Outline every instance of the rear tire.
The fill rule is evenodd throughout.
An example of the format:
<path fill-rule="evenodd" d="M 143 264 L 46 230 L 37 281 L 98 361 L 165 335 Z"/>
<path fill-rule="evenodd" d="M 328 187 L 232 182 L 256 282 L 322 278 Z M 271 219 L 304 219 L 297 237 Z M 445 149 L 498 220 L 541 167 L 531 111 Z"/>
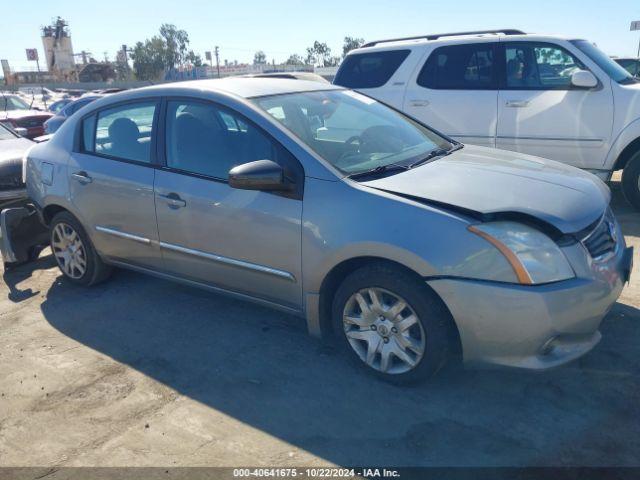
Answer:
<path fill-rule="evenodd" d="M 50 224 L 50 230 L 51 248 L 59 268 L 67 280 L 78 285 L 90 286 L 105 280 L 110 276 L 112 268 L 104 263 L 97 253 L 91 241 L 79 221 L 70 212 L 64 211 L 55 215 Z"/>
<path fill-rule="evenodd" d="M 640 151 L 638 151 L 629 159 L 623 171 L 621 184 L 623 193 L 626 199 L 635 209 L 640 210 Z"/>
<path fill-rule="evenodd" d="M 362 267 L 346 277 L 337 290 L 332 304 L 332 316 L 334 331 L 341 346 L 356 364 L 383 379 L 393 383 L 415 383 L 431 377 L 446 363 L 450 350 L 451 329 L 455 328 L 452 317 L 438 296 L 421 281 L 398 267 L 383 263 L 377 263 Z"/>

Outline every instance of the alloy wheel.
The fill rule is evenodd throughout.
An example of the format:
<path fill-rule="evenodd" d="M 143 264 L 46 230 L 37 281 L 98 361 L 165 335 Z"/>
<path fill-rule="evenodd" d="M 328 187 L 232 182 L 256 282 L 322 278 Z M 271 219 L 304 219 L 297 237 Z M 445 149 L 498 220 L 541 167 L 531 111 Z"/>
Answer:
<path fill-rule="evenodd" d="M 68 276 L 73 279 L 77 279 L 82 278 L 86 271 L 87 263 L 86 249 L 79 235 L 74 228 L 65 223 L 61 222 L 56 224 L 52 232 L 51 247 L 57 262 L 61 270 Z"/>
<path fill-rule="evenodd" d="M 426 336 L 418 316 L 405 299 L 396 294 L 382 288 L 366 288 L 355 293 L 346 302 L 343 313 L 343 323 L 344 333 L 352 348 L 362 361 L 375 370 L 389 374 L 400 374 L 410 371 L 419 363 L 425 352 Z"/>

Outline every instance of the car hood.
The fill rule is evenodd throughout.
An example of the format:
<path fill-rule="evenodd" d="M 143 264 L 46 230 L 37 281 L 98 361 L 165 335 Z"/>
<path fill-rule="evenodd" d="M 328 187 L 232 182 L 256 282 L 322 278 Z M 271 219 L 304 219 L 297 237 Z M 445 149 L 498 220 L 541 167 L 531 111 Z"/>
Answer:
<path fill-rule="evenodd" d="M 405 172 L 362 183 L 370 187 L 443 206 L 451 206 L 488 219 L 503 214 L 522 214 L 551 225 L 564 234 L 581 231 L 593 223 L 602 215 L 610 201 L 610 191 L 604 183 L 593 175 L 573 167 L 556 162 L 523 154 L 475 146 L 466 146 L 456 152 Z"/>
<path fill-rule="evenodd" d="M 16 139 L 0 140 L 0 164 L 6 163 L 8 161 L 19 160 L 21 161 L 24 154 L 35 143 L 25 138 L 14 138 Z"/>

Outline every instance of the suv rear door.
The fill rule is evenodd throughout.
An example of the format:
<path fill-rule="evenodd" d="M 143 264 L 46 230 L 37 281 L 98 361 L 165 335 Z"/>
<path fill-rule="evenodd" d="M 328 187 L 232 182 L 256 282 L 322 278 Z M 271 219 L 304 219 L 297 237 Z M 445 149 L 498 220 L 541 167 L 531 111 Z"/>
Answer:
<path fill-rule="evenodd" d="M 495 59 L 497 44 L 495 40 L 439 46 L 430 51 L 418 75 L 410 80 L 406 91 L 403 108 L 406 113 L 442 132 L 460 141 L 485 146 L 495 147 L 497 115 L 497 74 L 495 66 Z"/>
<path fill-rule="evenodd" d="M 567 49 L 555 43 L 531 41 L 517 41 L 511 40 L 502 42 L 499 55 L 501 67 L 501 86 L 498 101 L 498 124 L 497 147 L 552 159 L 578 167 L 596 169 L 601 168 L 609 147 L 613 123 L 613 97 L 609 79 L 600 79 L 600 85 L 591 89 L 575 88 L 571 83 L 571 74 L 578 70 L 587 68 L 578 58 Z"/>

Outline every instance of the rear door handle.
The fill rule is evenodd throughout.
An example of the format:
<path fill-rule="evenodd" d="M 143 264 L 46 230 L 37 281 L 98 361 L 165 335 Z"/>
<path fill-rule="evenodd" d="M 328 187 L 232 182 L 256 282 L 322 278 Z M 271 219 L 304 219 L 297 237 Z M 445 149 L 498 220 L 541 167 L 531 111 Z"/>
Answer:
<path fill-rule="evenodd" d="M 88 184 L 92 182 L 93 180 L 87 173 L 83 171 L 79 171 L 72 174 L 72 177 L 80 183 L 83 184 Z"/>
<path fill-rule="evenodd" d="M 428 106 L 430 102 L 428 100 L 422 99 L 414 99 L 409 101 L 410 105 L 416 107 L 424 107 Z"/>
<path fill-rule="evenodd" d="M 507 107 L 516 108 L 524 108 L 529 106 L 530 102 L 528 101 L 509 100 L 505 102 Z"/>
<path fill-rule="evenodd" d="M 186 206 L 186 201 L 182 199 L 177 193 L 171 193 L 165 195 L 160 193 L 158 196 L 166 201 L 170 207 L 175 208 L 181 208 Z"/>

